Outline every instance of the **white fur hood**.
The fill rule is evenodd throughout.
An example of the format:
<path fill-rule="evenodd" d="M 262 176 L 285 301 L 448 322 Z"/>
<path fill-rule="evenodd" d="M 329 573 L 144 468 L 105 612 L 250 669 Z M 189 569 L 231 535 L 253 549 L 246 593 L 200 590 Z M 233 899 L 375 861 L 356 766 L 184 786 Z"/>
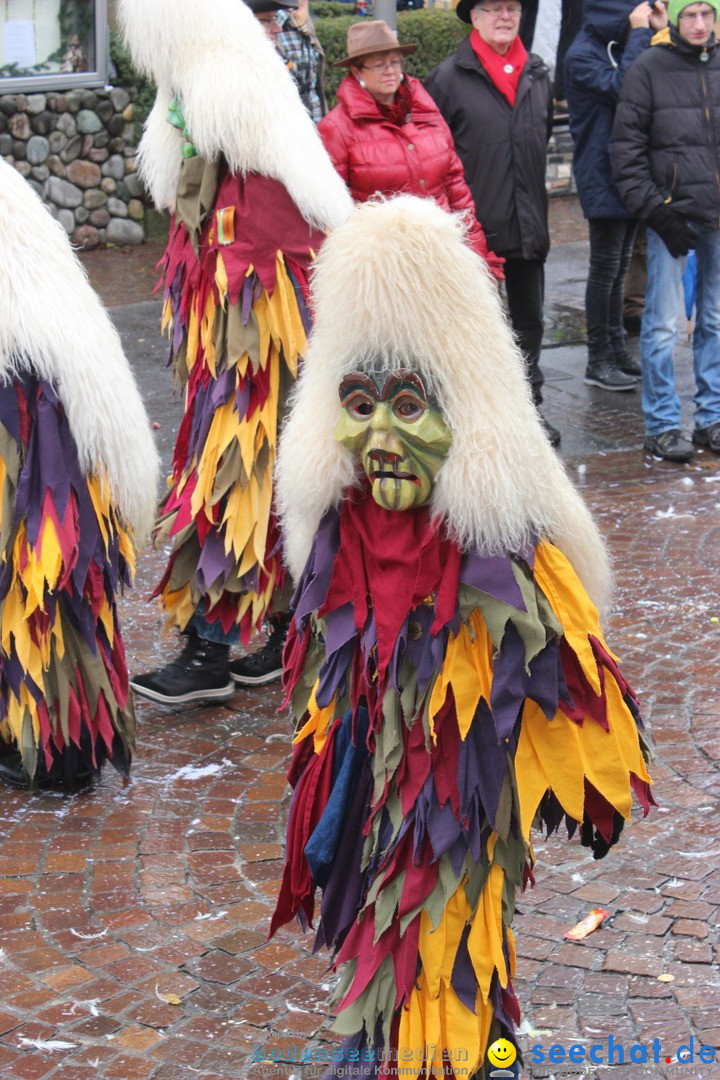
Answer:
<path fill-rule="evenodd" d="M 86 475 L 105 473 L 115 505 L 140 541 L 150 532 L 155 512 L 159 462 L 149 422 L 133 376 L 114 327 L 73 252 L 63 228 L 53 220 L 35 192 L 12 167 L 0 160 L 0 376 L 5 382 L 17 370 L 30 370 L 52 383 L 61 398 L 79 454 L 80 464 Z"/>
<path fill-rule="evenodd" d="M 332 437 L 339 413 L 338 385 L 344 375 L 374 357 L 381 357 L 390 369 L 411 368 L 420 371 L 438 398 L 454 440 L 436 481 L 432 507 L 463 548 L 492 553 L 517 550 L 535 534 L 547 535 L 569 558 L 595 603 L 604 608 L 610 601 L 611 577 L 607 553 L 589 512 L 569 480 L 540 423 L 524 373 L 522 360 L 501 307 L 498 291 L 483 261 L 464 243 L 462 220 L 439 209 L 431 200 L 402 197 L 363 204 L 322 246 L 313 280 L 315 322 L 307 357 L 295 391 L 293 409 L 281 437 L 277 470 L 277 489 L 288 562 L 294 576 L 301 572 L 322 514 L 341 500 L 343 489 L 354 480 L 352 455 Z"/>
<path fill-rule="evenodd" d="M 159 91 L 140 146 L 140 171 L 158 207 L 174 208 L 181 159 L 180 152 L 181 133 L 167 122 L 168 105 L 175 96 L 181 102 L 185 120 L 196 149 L 210 161 L 222 154 L 233 172 L 253 172 L 281 181 L 310 225 L 328 232 L 344 220 L 352 207 L 350 195 L 334 169 L 286 67 L 247 5 L 240 0 L 120 0 L 120 20 L 135 65 L 155 79 Z"/>

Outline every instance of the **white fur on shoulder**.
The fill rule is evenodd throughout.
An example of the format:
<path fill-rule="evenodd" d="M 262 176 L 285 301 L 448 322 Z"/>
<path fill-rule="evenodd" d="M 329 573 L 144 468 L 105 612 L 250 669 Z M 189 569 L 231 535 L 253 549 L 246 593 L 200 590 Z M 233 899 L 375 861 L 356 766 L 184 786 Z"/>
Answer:
<path fill-rule="evenodd" d="M 139 147 L 139 173 L 157 208 L 174 210 L 182 159 L 181 154 L 182 132 L 167 121 L 169 106 L 173 96 L 168 88 L 159 86 L 153 107 L 147 119 Z"/>
<path fill-rule="evenodd" d="M 345 374 L 374 357 L 382 357 L 390 369 L 419 369 L 437 396 L 454 439 L 437 479 L 432 507 L 461 545 L 491 553 L 516 550 L 534 534 L 546 535 L 565 552 L 597 606 L 605 607 L 610 601 L 611 575 L 607 553 L 585 504 L 568 479 L 541 426 L 523 370 L 522 359 L 501 308 L 498 291 L 483 261 L 464 242 L 462 220 L 439 209 L 432 201 L 403 196 L 391 200 L 365 203 L 322 246 L 313 280 L 315 323 L 308 354 L 295 392 L 293 409 L 281 437 L 277 471 L 277 490 L 289 566 L 294 576 L 300 574 L 322 514 L 341 499 L 342 491 L 353 478 L 353 457 L 332 438 L 339 411 L 338 384 Z"/>
<path fill-rule="evenodd" d="M 106 473 L 111 495 L 125 522 L 133 528 L 139 543 L 150 532 L 155 514 L 159 462 L 148 419 L 119 337 L 71 248 L 63 228 L 53 220 L 34 191 L 12 167 L 0 160 L 0 379 L 7 381 L 15 371 L 30 370 L 54 385 L 62 401 L 85 475 Z"/>
<path fill-rule="evenodd" d="M 135 64 L 154 78 L 159 88 L 158 102 L 149 119 L 142 145 L 143 172 L 159 205 L 168 205 L 167 192 L 173 164 L 161 161 L 169 149 L 169 135 L 160 131 L 165 102 L 175 95 L 180 101 L 192 140 L 200 153 L 210 161 L 222 154 L 233 172 L 253 172 L 276 179 L 284 185 L 307 222 L 322 230 L 331 230 L 344 220 L 352 206 L 349 194 L 334 169 L 288 71 L 249 8 L 240 0 L 120 0 L 120 14 L 125 36 Z"/>

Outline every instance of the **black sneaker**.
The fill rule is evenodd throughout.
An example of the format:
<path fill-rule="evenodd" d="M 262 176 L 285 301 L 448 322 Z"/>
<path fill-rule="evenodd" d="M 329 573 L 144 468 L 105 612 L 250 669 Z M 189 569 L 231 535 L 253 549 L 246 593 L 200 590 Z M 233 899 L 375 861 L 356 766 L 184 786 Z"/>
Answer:
<path fill-rule="evenodd" d="M 187 635 L 187 641 L 181 653 L 166 666 L 144 674 L 130 678 L 130 686 L 140 696 L 163 704 L 174 705 L 210 701 L 221 702 L 229 700 L 235 692 L 235 686 L 229 674 L 229 645 L 204 640 L 191 630 Z"/>
<path fill-rule="evenodd" d="M 627 374 L 609 362 L 604 361 L 599 363 L 588 365 L 584 379 L 586 385 L 594 386 L 611 391 L 635 391 L 637 383 L 635 378 Z"/>
<path fill-rule="evenodd" d="M 644 444 L 644 448 L 655 456 L 674 462 L 684 463 L 689 461 L 694 455 L 693 446 L 682 434 L 679 429 L 672 429 L 653 435 L 647 435 Z"/>
<path fill-rule="evenodd" d="M 628 375 L 638 378 L 642 377 L 642 367 L 627 351 L 615 356 L 615 362 L 618 368 L 623 372 Z"/>
<path fill-rule="evenodd" d="M 699 447 L 708 449 L 717 454 L 720 454 L 720 420 L 704 428 L 696 428 L 693 433 L 692 438 L 692 443 Z"/>
<path fill-rule="evenodd" d="M 282 656 L 285 640 L 291 619 L 290 613 L 283 613 L 282 615 L 272 616 L 268 619 L 269 635 L 264 645 L 254 653 L 245 655 L 231 662 L 229 666 L 230 677 L 237 683 L 244 685 L 262 685 L 279 679 L 282 675 Z"/>
<path fill-rule="evenodd" d="M 552 447 L 555 448 L 559 447 L 561 443 L 561 432 L 556 428 L 541 414 L 539 414 L 540 423 L 545 432 Z"/>

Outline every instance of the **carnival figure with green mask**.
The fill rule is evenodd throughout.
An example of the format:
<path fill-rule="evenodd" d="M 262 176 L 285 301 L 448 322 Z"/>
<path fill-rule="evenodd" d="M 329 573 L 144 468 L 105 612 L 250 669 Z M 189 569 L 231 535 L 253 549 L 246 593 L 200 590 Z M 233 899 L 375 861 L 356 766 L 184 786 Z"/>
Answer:
<path fill-rule="evenodd" d="M 427 200 L 402 198 L 363 206 L 324 243 L 314 281 L 315 326 L 292 414 L 281 438 L 278 485 L 287 556 L 299 579 L 285 657 L 285 687 L 296 721 L 286 864 L 272 930 L 296 916 L 307 925 L 317 916 L 317 945 L 329 946 L 341 975 L 334 994 L 335 1028 L 348 1037 L 328 1076 L 343 1076 L 350 1061 L 363 1061 L 363 1077 L 387 1075 L 382 1061 L 405 1062 L 412 1077 L 486 1076 L 486 1048 L 499 1038 L 512 1040 L 521 1014 L 513 989 L 514 949 L 511 925 L 516 894 L 532 876 L 531 827 L 536 820 L 552 831 L 563 823 L 600 859 L 618 839 L 635 791 L 646 812 L 652 802 L 635 699 L 603 639 L 596 605 L 608 603 L 610 583 L 606 553 L 586 508 L 566 477 L 537 418 L 517 351 L 487 269 L 463 241 L 463 224 Z"/>

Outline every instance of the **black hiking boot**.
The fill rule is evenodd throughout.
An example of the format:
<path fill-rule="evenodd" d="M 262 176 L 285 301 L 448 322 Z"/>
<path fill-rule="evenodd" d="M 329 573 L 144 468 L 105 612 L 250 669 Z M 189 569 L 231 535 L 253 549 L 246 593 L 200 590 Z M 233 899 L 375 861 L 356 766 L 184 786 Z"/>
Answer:
<path fill-rule="evenodd" d="M 230 663 L 230 676 L 236 683 L 244 685 L 262 685 L 279 679 L 282 675 L 282 654 L 286 636 L 291 620 L 291 614 L 287 612 L 278 615 L 270 616 L 267 621 L 269 633 L 265 644 L 255 653 L 245 655 Z"/>
<path fill-rule="evenodd" d="M 166 666 L 141 675 L 130 677 L 130 686 L 140 696 L 162 704 L 173 705 L 207 702 L 221 702 L 229 700 L 235 692 L 235 687 L 229 673 L 229 645 L 200 638 L 194 630 L 187 632 L 187 640 L 180 654 Z"/>

